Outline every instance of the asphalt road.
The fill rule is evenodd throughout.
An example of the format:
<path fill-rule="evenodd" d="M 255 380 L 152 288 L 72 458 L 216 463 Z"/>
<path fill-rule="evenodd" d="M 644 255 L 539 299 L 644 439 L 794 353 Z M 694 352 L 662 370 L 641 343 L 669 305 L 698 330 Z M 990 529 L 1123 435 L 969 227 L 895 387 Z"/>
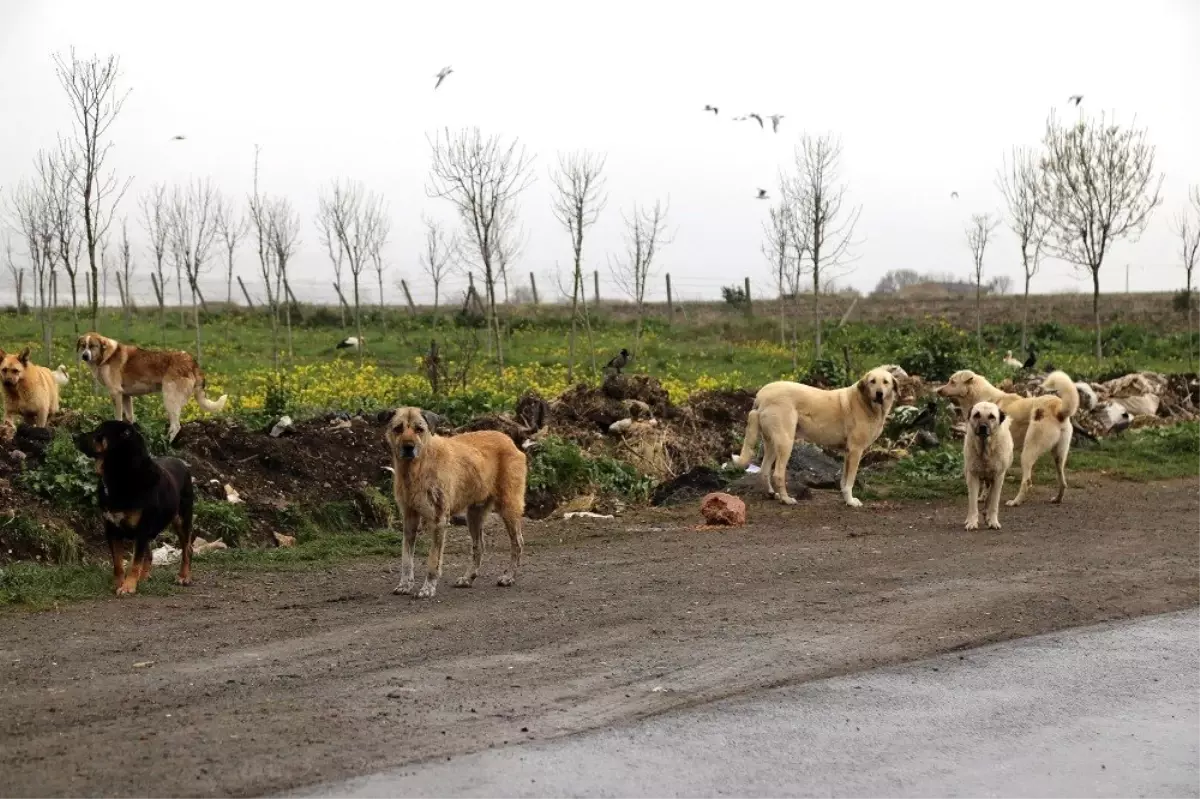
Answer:
<path fill-rule="evenodd" d="M 313 789 L 309 796 L 862 796 L 1200 796 L 1200 611 L 1194 610 L 1023 639 L 915 663 L 787 687 L 546 742 L 489 750 Z"/>

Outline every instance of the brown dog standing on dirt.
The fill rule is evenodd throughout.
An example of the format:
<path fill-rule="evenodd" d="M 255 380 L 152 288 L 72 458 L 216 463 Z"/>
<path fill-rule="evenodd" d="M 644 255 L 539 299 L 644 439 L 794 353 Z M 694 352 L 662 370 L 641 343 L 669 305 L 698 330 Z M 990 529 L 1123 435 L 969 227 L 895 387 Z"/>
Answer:
<path fill-rule="evenodd" d="M 966 416 L 978 402 L 992 402 L 1011 419 L 1011 432 L 1014 443 L 1021 451 L 1022 480 L 1017 495 L 1005 504 L 1011 508 L 1023 502 L 1032 486 L 1032 472 L 1037 460 L 1048 451 L 1053 453 L 1059 490 L 1052 502 L 1061 504 L 1067 487 L 1065 469 L 1074 430 L 1071 419 L 1079 407 L 1079 393 L 1070 377 L 1062 371 L 1053 371 L 1042 380 L 1042 391 L 1056 392 L 1057 396 L 1049 395 L 1030 397 L 1005 392 L 989 383 L 984 377 L 969 370 L 962 370 L 952 374 L 947 383 L 937 389 L 938 395 L 953 400 Z"/>
<path fill-rule="evenodd" d="M 110 547 L 116 593 L 120 596 L 136 593 L 138 583 L 149 576 L 152 563 L 151 543 L 168 526 L 172 526 L 178 536 L 182 554 L 177 584 L 191 585 L 190 569 L 193 535 L 194 484 L 188 465 L 174 457 L 156 458 L 150 455 L 140 430 L 131 423 L 118 420 L 107 420 L 91 433 L 80 433 L 75 440 L 77 449 L 94 459 L 99 477 L 98 502 L 104 516 L 105 533 Z M 123 565 L 126 541 L 134 542 L 134 552 L 127 572 Z"/>
<path fill-rule="evenodd" d="M 526 457 L 506 434 L 495 431 L 470 432 L 451 437 L 436 436 L 432 416 L 413 406 L 379 413 L 379 421 L 387 425 L 385 436 L 391 452 L 394 472 L 394 497 L 403 517 L 402 576 L 394 594 L 412 594 L 415 586 L 413 551 L 421 522 L 431 529 L 433 538 L 428 557 L 426 579 L 416 595 L 420 598 L 433 598 L 442 570 L 442 558 L 449 517 L 466 510 L 471 542 L 471 564 L 466 574 L 457 580 L 456 587 L 470 587 L 479 573 L 483 552 L 483 523 L 489 510 L 495 509 L 503 521 L 511 542 L 511 567 L 497 580 L 500 587 L 513 585 L 523 553 L 522 523 L 527 473 Z"/>
<path fill-rule="evenodd" d="M 806 440 L 823 447 L 845 448 L 846 453 L 841 481 L 841 492 L 846 505 L 859 508 L 863 503 L 853 496 L 853 489 L 861 457 L 880 435 L 896 397 L 896 378 L 883 366 L 865 373 L 853 386 L 835 390 L 825 390 L 790 381 L 777 381 L 763 386 L 756 395 L 752 409 L 748 414 L 746 432 L 741 454 L 732 456 L 734 464 L 745 467 L 751 463 L 761 432 L 764 446 L 762 471 L 767 480 L 769 496 L 791 506 L 796 501 L 787 494 L 786 470 L 797 432 Z"/>
<path fill-rule="evenodd" d="M 194 396 L 201 408 L 210 413 L 223 411 L 228 397 L 223 395 L 214 401 L 206 398 L 204 374 L 191 355 L 182 351 L 149 350 L 122 343 L 94 332 L 89 332 L 79 337 L 76 347 L 79 359 L 88 365 L 97 379 L 109 392 L 113 400 L 117 419 L 134 422 L 133 397 L 161 392 L 169 421 L 169 440 L 173 442 L 180 429 L 180 415 L 190 396 Z"/>
<path fill-rule="evenodd" d="M 30 348 L 25 348 L 18 355 L 8 354 L 0 349 L 0 385 L 4 398 L 4 411 L 3 422 L 7 423 L 17 416 L 22 417 L 25 422 L 40 427 L 46 427 L 49 416 L 59 410 L 59 386 L 68 384 L 69 378 L 63 366 L 54 371 L 30 362 Z"/>

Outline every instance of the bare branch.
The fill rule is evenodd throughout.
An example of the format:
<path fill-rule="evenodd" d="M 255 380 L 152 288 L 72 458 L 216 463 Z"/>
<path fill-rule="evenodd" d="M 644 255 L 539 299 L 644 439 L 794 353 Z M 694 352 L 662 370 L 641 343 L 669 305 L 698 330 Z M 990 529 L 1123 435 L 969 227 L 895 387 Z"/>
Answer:
<path fill-rule="evenodd" d="M 419 257 L 420 265 L 433 284 L 435 313 L 439 307 L 441 283 L 448 274 L 457 254 L 459 243 L 456 236 L 448 236 L 441 223 L 423 215 L 422 220 L 425 231 L 424 248 Z"/>
<path fill-rule="evenodd" d="M 614 280 L 633 301 L 637 310 L 637 326 L 635 334 L 635 343 L 640 341 L 647 287 L 650 276 L 654 274 L 655 258 L 661 248 L 672 243 L 666 232 L 670 200 L 665 204 L 658 200 L 651 208 L 635 205 L 629 216 L 622 215 L 626 226 L 625 243 L 625 252 L 615 260 L 610 258 L 610 270 Z"/>

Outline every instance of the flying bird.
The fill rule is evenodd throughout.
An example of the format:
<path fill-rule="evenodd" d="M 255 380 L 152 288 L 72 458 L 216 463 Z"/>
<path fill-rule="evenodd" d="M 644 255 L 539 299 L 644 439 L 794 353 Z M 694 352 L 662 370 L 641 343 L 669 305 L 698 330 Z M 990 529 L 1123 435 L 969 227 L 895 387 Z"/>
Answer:
<path fill-rule="evenodd" d="M 952 199 L 958 199 L 960 194 L 956 191 L 952 191 L 950 195 Z"/>
<path fill-rule="evenodd" d="M 434 76 L 438 79 L 434 88 L 437 89 L 449 74 L 453 73 L 453 69 L 449 66 L 445 66 Z"/>
<path fill-rule="evenodd" d="M 764 128 L 764 123 L 762 118 L 759 114 L 755 113 L 751 113 L 747 115 L 747 119 L 748 118 L 756 120 L 760 126 L 760 128 Z"/>
<path fill-rule="evenodd" d="M 1080 104 L 1083 98 L 1083 95 L 1073 95 L 1068 98 L 1068 102 L 1070 102 L 1077 106 Z"/>
<path fill-rule="evenodd" d="M 784 118 L 784 115 L 774 114 L 768 117 L 772 123 L 773 127 L 773 132 L 777 133 L 780 121 Z"/>
<path fill-rule="evenodd" d="M 605 370 L 613 370 L 617 375 L 621 374 L 622 369 L 627 366 L 632 357 L 627 349 L 622 348 L 618 355 L 611 359 L 605 366 Z"/>
<path fill-rule="evenodd" d="M 767 190 L 760 188 L 759 187 L 758 192 L 756 199 L 769 199 L 768 197 Z"/>
<path fill-rule="evenodd" d="M 703 111 L 707 112 L 711 111 L 714 115 L 718 115 L 718 111 L 719 111 L 718 107 L 706 104 Z"/>
<path fill-rule="evenodd" d="M 176 135 L 172 137 L 171 138 L 172 141 L 182 141 L 186 139 L 187 138 L 183 135 Z"/>
<path fill-rule="evenodd" d="M 365 340 L 352 336 L 343 340 L 336 345 L 336 349 L 351 349 L 358 350 L 365 344 Z"/>

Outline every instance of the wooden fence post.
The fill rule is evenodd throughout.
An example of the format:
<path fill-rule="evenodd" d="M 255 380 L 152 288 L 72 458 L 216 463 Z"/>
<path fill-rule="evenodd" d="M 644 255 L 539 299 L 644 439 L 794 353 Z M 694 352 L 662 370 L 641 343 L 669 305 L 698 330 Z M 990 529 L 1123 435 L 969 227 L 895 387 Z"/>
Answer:
<path fill-rule="evenodd" d="M 747 275 L 744 280 L 744 290 L 747 309 L 747 314 L 752 313 L 752 306 L 750 288 L 750 279 Z"/>
<path fill-rule="evenodd" d="M 594 270 L 593 274 L 594 282 L 594 305 L 598 306 L 600 301 L 599 278 L 598 270 Z"/>
<path fill-rule="evenodd" d="M 247 303 L 248 307 L 253 311 L 254 304 L 242 279 L 241 276 L 237 276 L 237 279 Z"/>
<path fill-rule="evenodd" d="M 539 299 L 535 276 L 533 272 L 530 272 L 530 277 L 531 287 L 533 298 L 533 302 L 536 307 L 539 303 Z"/>
<path fill-rule="evenodd" d="M 669 324 L 673 324 L 674 307 L 670 274 L 666 273 L 665 277 L 666 287 L 666 291 L 668 311 L 667 315 Z"/>
<path fill-rule="evenodd" d="M 408 287 L 406 281 L 402 279 L 401 282 L 401 287 L 405 296 L 408 308 L 411 314 L 416 314 L 415 305 Z"/>

